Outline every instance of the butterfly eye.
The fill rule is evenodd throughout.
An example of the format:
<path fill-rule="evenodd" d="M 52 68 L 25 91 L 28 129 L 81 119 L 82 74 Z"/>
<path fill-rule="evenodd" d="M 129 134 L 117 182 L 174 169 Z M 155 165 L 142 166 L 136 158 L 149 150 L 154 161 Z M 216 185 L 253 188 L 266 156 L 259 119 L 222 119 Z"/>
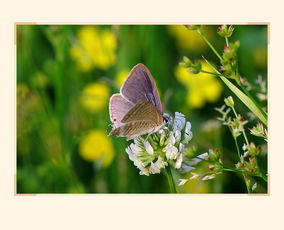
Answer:
<path fill-rule="evenodd" d="M 171 118 L 170 115 L 165 113 L 164 115 L 163 113 L 163 120 L 166 124 L 167 123 L 169 122 Z"/>

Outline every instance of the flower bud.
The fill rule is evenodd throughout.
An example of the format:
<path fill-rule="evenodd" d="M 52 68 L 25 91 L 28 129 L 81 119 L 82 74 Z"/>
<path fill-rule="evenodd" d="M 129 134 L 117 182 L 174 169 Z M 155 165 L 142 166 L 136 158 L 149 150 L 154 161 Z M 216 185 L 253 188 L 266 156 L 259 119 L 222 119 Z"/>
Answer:
<path fill-rule="evenodd" d="M 234 107 L 234 101 L 232 97 L 233 96 L 230 96 L 226 98 L 225 97 L 224 101 L 226 105 L 232 108 Z"/>
<path fill-rule="evenodd" d="M 183 56 L 183 60 L 178 64 L 182 67 L 188 68 L 192 65 L 192 61 L 188 58 L 189 57 Z"/>
<path fill-rule="evenodd" d="M 202 67 L 201 62 L 200 60 L 195 60 L 194 63 L 190 64 L 192 65 L 190 66 L 188 71 L 193 74 L 197 74 L 200 73 Z"/>
<path fill-rule="evenodd" d="M 234 30 L 234 27 L 232 25 L 228 27 L 227 25 L 221 25 L 223 26 L 219 26 L 217 30 L 217 33 L 222 37 L 231 37 L 232 34 Z"/>

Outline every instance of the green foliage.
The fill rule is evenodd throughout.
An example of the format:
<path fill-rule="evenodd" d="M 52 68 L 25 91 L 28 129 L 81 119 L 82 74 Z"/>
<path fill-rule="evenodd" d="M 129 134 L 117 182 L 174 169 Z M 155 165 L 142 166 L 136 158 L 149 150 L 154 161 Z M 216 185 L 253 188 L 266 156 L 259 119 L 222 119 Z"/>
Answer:
<path fill-rule="evenodd" d="M 138 171 L 128 158 L 125 149 L 129 144 L 125 139 L 107 136 L 111 128 L 108 110 L 108 100 L 111 94 L 119 92 L 120 84 L 132 67 L 138 63 L 144 63 L 150 70 L 157 84 L 165 111 L 173 115 L 175 111 L 182 112 L 192 124 L 193 138 L 191 145 L 195 152 L 201 153 L 215 147 L 226 153 L 222 160 L 225 164 L 233 167 L 237 160 L 234 140 L 229 132 L 216 121 L 217 114 L 213 107 L 223 105 L 223 98 L 232 94 L 230 90 L 224 87 L 221 95 L 213 96 L 215 88 L 208 84 L 202 95 L 206 100 L 198 107 L 191 106 L 187 101 L 190 92 L 197 93 L 202 86 L 198 80 L 189 75 L 189 80 L 178 76 L 177 67 L 183 55 L 199 60 L 202 54 L 212 63 L 218 63 L 218 57 L 204 46 L 204 42 L 197 39 L 191 32 L 198 34 L 196 30 L 200 30 L 213 42 L 217 50 L 223 50 L 225 40 L 218 35 L 216 26 L 196 26 L 187 35 L 187 29 L 183 26 L 152 26 L 148 25 L 130 26 L 76 26 L 66 25 L 62 26 L 18 25 L 17 30 L 17 193 L 169 193 L 167 179 L 161 174 L 146 176 L 140 176 Z M 257 109 L 249 107 L 250 99 L 239 96 L 242 101 L 247 101 L 247 106 L 265 123 L 261 117 L 266 115 L 257 111 L 267 106 L 267 101 L 263 99 L 264 92 L 260 90 L 260 84 L 256 82 L 258 74 L 262 76 L 263 82 L 267 80 L 267 26 L 236 26 L 230 39 L 242 41 L 238 53 L 238 73 L 246 78 L 248 84 L 244 86 L 252 95 L 261 95 L 254 98 L 258 105 Z M 182 188 L 178 187 L 178 192 L 191 193 L 246 193 L 242 177 L 227 173 L 208 181 L 190 181 Z M 258 121 L 240 101 L 234 101 L 237 110 L 251 124 L 245 129 L 257 127 L 251 130 L 253 136 L 247 131 L 250 140 L 262 148 L 257 157 L 257 165 L 263 169 L 267 168 L 267 155 L 264 154 L 266 146 L 259 140 L 259 136 L 266 137 L 266 129 L 257 126 Z M 255 192 L 267 192 L 266 183 L 258 181 Z M 200 62 L 191 62 L 194 72 L 200 71 Z M 216 76 L 216 80 L 221 84 L 221 79 Z M 186 46 L 187 39 L 191 46 Z M 176 180 L 179 175 L 172 175 Z"/>

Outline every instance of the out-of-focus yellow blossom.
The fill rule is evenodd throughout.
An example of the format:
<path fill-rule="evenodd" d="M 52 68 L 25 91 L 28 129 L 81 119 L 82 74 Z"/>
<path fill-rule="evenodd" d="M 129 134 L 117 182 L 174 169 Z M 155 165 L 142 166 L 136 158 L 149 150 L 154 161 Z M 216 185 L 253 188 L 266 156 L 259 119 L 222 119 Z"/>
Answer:
<path fill-rule="evenodd" d="M 185 26 L 181 25 L 171 25 L 170 27 L 169 25 L 169 30 L 172 35 L 176 37 L 178 47 L 182 50 L 188 51 L 192 51 L 200 53 L 204 51 L 207 47 L 207 45 L 200 36 L 195 30 L 188 30 Z M 208 27 L 204 27 L 202 31 L 206 30 L 206 35 L 210 37 L 211 31 L 212 30 Z"/>
<path fill-rule="evenodd" d="M 88 71 L 96 67 L 104 70 L 114 64 L 116 60 L 116 53 L 115 53 L 117 45 L 116 39 L 114 34 L 111 30 L 107 29 L 98 29 L 97 27 L 83 26 L 78 33 L 78 38 L 79 42 L 71 47 L 71 55 L 77 62 L 79 68 L 83 71 Z"/>
<path fill-rule="evenodd" d="M 83 90 L 82 97 L 81 95 L 80 101 L 81 103 L 88 111 L 93 112 L 99 112 L 103 110 L 107 104 L 109 96 L 109 89 L 107 85 L 103 83 L 90 83 L 92 84 L 88 84 Z"/>
<path fill-rule="evenodd" d="M 264 68 L 267 66 L 267 51 L 266 47 L 263 47 L 255 49 L 253 53 L 253 57 L 257 66 Z"/>
<path fill-rule="evenodd" d="M 205 182 L 200 180 L 200 178 L 196 178 L 198 179 L 193 179 L 188 181 L 184 186 L 184 190 L 188 193 L 209 193 L 211 189 L 210 190 L 210 185 L 206 180 Z"/>
<path fill-rule="evenodd" d="M 129 69 L 125 69 L 121 71 L 120 71 L 115 78 L 115 81 L 116 83 L 119 87 L 122 86 L 123 83 L 127 77 L 130 71 Z"/>
<path fill-rule="evenodd" d="M 186 86 L 188 90 L 187 94 L 186 101 L 189 106 L 193 108 L 200 108 L 205 105 L 206 101 L 213 102 L 217 101 L 222 91 L 222 84 L 217 80 L 215 76 L 208 74 L 204 73 L 194 74 L 189 73 L 186 68 L 178 66 L 175 70 L 175 75 L 180 82 Z M 208 71 L 212 71 L 210 67 L 207 63 L 203 61 L 202 64 L 202 70 Z"/>
<path fill-rule="evenodd" d="M 102 166 L 105 167 L 109 165 L 111 163 L 114 156 L 114 151 L 112 143 L 110 138 L 101 130 L 97 130 L 93 129 L 95 130 L 90 131 L 82 140 L 79 146 L 79 152 L 82 158 L 88 161 L 96 161 L 101 162 Z"/>

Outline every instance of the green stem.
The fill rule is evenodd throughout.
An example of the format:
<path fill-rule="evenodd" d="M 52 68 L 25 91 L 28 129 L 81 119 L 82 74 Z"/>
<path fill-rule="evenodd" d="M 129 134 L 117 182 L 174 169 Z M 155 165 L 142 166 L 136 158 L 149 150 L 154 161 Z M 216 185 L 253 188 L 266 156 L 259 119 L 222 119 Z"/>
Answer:
<path fill-rule="evenodd" d="M 232 131 L 230 127 L 229 128 L 230 130 L 234 140 L 237 150 L 238 155 L 240 160 L 241 160 L 241 157 L 239 148 L 236 137 L 234 136 Z M 248 194 L 249 192 L 250 194 L 250 190 L 247 176 L 243 173 L 241 173 L 244 179 L 246 186 Z M 234 171 L 230 169 L 231 170 L 226 170 L 229 171 Z M 234 111 L 234 108 L 233 109 Z"/>
<path fill-rule="evenodd" d="M 225 36 L 226 46 L 229 46 L 228 38 L 226 37 Z"/>
<path fill-rule="evenodd" d="M 199 29 L 197 29 L 197 31 L 203 39 L 208 45 L 219 59 L 222 61 L 223 59 L 222 58 L 216 50 L 208 40 L 201 30 Z"/>
<path fill-rule="evenodd" d="M 167 178 L 171 194 L 172 193 L 177 193 L 173 177 L 172 175 L 170 166 L 166 167 L 166 172 L 165 170 Z"/>
<path fill-rule="evenodd" d="M 221 76 L 221 75 L 216 73 L 203 70 L 202 70 L 199 72 L 210 74 L 216 76 Z"/>

